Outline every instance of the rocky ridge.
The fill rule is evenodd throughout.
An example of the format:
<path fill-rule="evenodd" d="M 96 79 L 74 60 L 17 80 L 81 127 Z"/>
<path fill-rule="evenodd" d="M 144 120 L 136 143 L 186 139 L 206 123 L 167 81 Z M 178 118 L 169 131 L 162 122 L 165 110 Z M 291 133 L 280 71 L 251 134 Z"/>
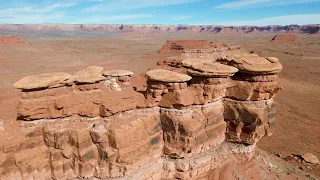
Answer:
<path fill-rule="evenodd" d="M 65 179 L 94 177 L 104 179 L 205 179 L 213 170 L 222 168 L 228 164 L 240 164 L 250 161 L 254 154 L 255 144 L 265 136 L 270 136 L 273 131 L 276 113 L 273 97 L 281 90 L 277 75 L 282 67 L 277 58 L 260 57 L 246 52 L 242 49 L 222 46 L 207 50 L 188 49 L 180 56 L 174 59 L 176 63 L 170 64 L 173 71 L 157 69 L 146 71 L 147 89 L 143 92 L 139 92 L 134 89 L 131 80 L 132 72 L 123 70 L 104 70 L 103 67 L 93 66 L 71 75 L 64 73 L 55 73 L 30 76 L 19 81 L 13 85 L 21 90 L 21 98 L 18 108 L 18 120 L 21 128 L 10 142 L 1 140 L 0 167 L 0 179 Z"/>
<path fill-rule="evenodd" d="M 82 24 L 0 24 L 0 30 L 5 31 L 56 31 L 78 31 L 105 32 L 141 32 L 145 33 L 152 32 L 193 32 L 200 33 L 198 32 L 215 33 L 229 34 L 236 33 L 263 33 L 267 32 L 274 33 L 300 33 L 315 34 L 320 32 L 320 25 L 290 25 L 282 26 L 278 25 L 262 26 L 230 26 L 208 25 L 204 25 L 200 26 L 196 25 L 139 25 L 111 24 L 107 25 L 99 24 L 94 25 Z"/>

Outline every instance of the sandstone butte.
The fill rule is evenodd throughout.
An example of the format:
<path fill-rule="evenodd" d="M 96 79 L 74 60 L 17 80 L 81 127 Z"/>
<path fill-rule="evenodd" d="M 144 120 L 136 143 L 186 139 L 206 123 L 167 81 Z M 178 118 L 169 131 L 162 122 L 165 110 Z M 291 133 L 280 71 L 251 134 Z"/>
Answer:
<path fill-rule="evenodd" d="M 280 43 L 298 43 L 300 42 L 299 38 L 295 35 L 285 34 L 281 35 L 275 35 L 272 39 L 271 41 L 273 42 Z"/>
<path fill-rule="evenodd" d="M 252 160 L 257 142 L 263 137 L 272 135 L 276 114 L 273 98 L 281 89 L 277 76 L 282 67 L 278 59 L 274 57 L 267 58 L 244 52 L 245 50 L 224 46 L 206 47 L 209 49 L 187 49 L 181 56 L 173 58 L 175 63 L 169 64 L 174 71 L 155 69 L 146 71 L 147 89 L 143 92 L 135 90 L 131 82 L 132 73 L 124 70 L 105 70 L 101 67 L 93 66 L 72 75 L 58 73 L 29 76 L 15 83 L 15 87 L 21 89 L 21 97 L 18 107 L 17 120 L 21 125 L 9 141 L 0 140 L 0 179 L 65 179 L 82 178 L 158 180 L 163 179 L 206 179 L 208 174 L 217 173 L 229 164 L 242 164 Z"/>

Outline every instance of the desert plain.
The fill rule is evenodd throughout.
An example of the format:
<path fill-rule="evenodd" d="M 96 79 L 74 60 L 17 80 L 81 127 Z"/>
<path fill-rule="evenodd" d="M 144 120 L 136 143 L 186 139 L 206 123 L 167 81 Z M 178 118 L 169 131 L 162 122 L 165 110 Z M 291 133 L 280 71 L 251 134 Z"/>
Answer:
<path fill-rule="evenodd" d="M 47 33 L 25 32 L 11 32 L 1 32 L 0 36 L 5 35 L 15 35 L 26 43 L 0 44 L 0 119 L 4 132 L 13 131 L 20 126 L 16 120 L 18 103 L 20 98 L 20 91 L 13 88 L 13 84 L 25 76 L 53 72 L 66 72 L 71 74 L 93 65 L 104 67 L 104 69 L 126 69 L 135 73 L 132 81 L 138 86 L 144 84 L 141 74 L 157 65 L 157 62 L 178 54 L 172 53 L 158 53 L 167 40 L 178 39 L 199 39 L 225 42 L 231 45 L 239 45 L 247 50 L 269 56 L 278 57 L 283 66 L 283 70 L 279 75 L 283 89 L 275 99 L 277 106 L 277 118 L 274 134 L 261 140 L 257 145 L 260 149 L 283 159 L 305 171 L 320 176 L 320 166 L 304 164 L 294 159 L 295 155 L 311 153 L 320 158 L 320 34 L 295 34 L 299 40 L 294 42 L 284 41 L 271 41 L 276 34 L 272 33 L 226 34 L 194 33 L 113 33 L 109 32 L 103 33 L 79 33 L 75 32 L 69 33 L 61 32 Z"/>

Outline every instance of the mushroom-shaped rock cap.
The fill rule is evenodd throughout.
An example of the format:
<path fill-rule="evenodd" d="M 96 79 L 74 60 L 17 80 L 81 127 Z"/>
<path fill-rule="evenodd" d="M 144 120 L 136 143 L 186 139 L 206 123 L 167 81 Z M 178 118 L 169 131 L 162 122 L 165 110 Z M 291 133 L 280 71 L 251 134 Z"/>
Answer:
<path fill-rule="evenodd" d="M 164 82 L 171 83 L 176 83 L 189 81 L 192 77 L 191 77 L 187 75 L 171 71 L 162 69 L 157 69 L 153 70 L 150 70 L 146 72 L 146 76 L 148 80 Z"/>
<path fill-rule="evenodd" d="M 76 82 L 83 83 L 94 83 L 102 80 L 106 78 L 103 75 L 103 68 L 98 66 L 91 66 L 74 74 L 74 79 Z"/>
<path fill-rule="evenodd" d="M 278 59 L 273 57 L 269 58 L 267 58 L 261 57 L 256 54 L 243 54 L 245 55 L 237 56 L 228 56 L 224 59 L 221 60 L 224 61 L 228 61 L 228 64 L 233 66 L 239 69 L 240 72 L 251 74 L 273 74 L 278 73 L 282 70 L 282 66 Z"/>
<path fill-rule="evenodd" d="M 238 70 L 238 69 L 234 67 L 218 63 L 219 62 L 197 62 L 190 65 L 191 69 L 188 69 L 188 74 L 196 76 L 204 76 L 208 77 L 223 76 L 230 76 L 239 71 Z"/>
<path fill-rule="evenodd" d="M 27 90 L 45 88 L 54 87 L 58 87 L 70 84 L 73 82 L 73 78 L 70 74 L 64 73 L 45 73 L 47 74 L 34 75 L 28 76 L 22 79 L 15 83 L 14 84 L 13 86 L 18 89 L 23 89 Z"/>
<path fill-rule="evenodd" d="M 103 75 L 108 76 L 116 77 L 127 76 L 132 76 L 134 73 L 130 71 L 124 70 L 105 70 L 103 73 Z"/>

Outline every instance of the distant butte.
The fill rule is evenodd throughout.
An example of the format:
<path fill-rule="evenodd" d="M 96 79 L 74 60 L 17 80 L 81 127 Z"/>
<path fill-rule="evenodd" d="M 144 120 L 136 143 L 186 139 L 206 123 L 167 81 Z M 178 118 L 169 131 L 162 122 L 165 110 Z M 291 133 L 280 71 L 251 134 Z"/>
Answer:
<path fill-rule="evenodd" d="M 277 35 L 271 40 L 272 42 L 287 43 L 296 43 L 300 42 L 299 38 L 295 35 L 292 35 L 287 34 L 283 35 Z"/>

